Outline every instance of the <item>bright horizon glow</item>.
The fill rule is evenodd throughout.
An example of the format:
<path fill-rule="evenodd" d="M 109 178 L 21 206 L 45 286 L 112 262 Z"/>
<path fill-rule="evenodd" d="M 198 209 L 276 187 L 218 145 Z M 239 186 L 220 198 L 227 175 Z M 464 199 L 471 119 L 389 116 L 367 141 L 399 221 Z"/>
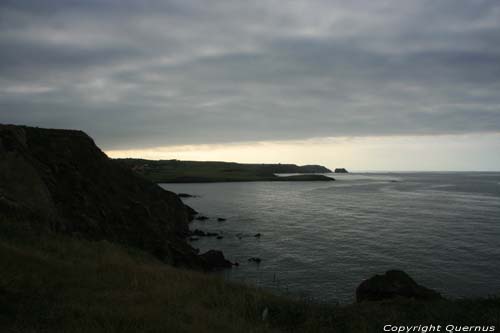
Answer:
<path fill-rule="evenodd" d="M 490 134 L 482 134 L 423 136 L 346 137 L 338 138 L 319 138 L 303 140 L 250 142 L 222 144 L 183 145 L 155 147 L 142 149 L 118 150 L 105 150 L 109 157 L 116 158 L 140 158 L 156 160 L 163 159 L 171 159 L 201 161 L 223 161 L 245 163 L 291 163 L 300 165 L 311 164 L 320 164 L 329 168 L 344 167 L 353 172 L 358 171 L 500 171 L 500 132 Z"/>

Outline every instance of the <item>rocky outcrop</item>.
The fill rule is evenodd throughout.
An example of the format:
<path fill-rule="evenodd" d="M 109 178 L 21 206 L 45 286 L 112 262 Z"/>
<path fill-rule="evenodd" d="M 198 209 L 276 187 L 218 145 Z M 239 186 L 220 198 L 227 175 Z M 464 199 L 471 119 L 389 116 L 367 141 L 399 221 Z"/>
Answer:
<path fill-rule="evenodd" d="M 261 263 L 262 259 L 258 257 L 252 257 L 248 259 L 249 262 L 253 262 L 259 264 Z"/>
<path fill-rule="evenodd" d="M 190 232 L 191 237 L 192 236 L 203 237 L 216 237 L 220 235 L 218 233 L 208 232 L 203 231 L 198 229 L 194 229 L 196 230 Z"/>
<path fill-rule="evenodd" d="M 437 292 L 433 290 L 417 284 L 408 274 L 403 271 L 397 270 L 391 270 L 382 275 L 376 275 L 362 282 L 356 290 L 356 302 L 369 301 L 376 301 L 398 297 L 414 298 L 424 300 L 431 300 L 440 299 L 441 295 Z"/>
<path fill-rule="evenodd" d="M 231 262 L 225 259 L 221 251 L 211 250 L 209 250 L 209 251 L 201 255 L 200 256 L 204 262 L 205 268 L 206 269 L 210 270 L 214 270 L 226 268 L 230 268 L 234 265 Z"/>
<path fill-rule="evenodd" d="M 81 131 L 44 129 L 21 126 L 0 125 L 0 214 L 10 214 L 17 217 L 21 213 L 35 216 L 33 224 L 36 229 L 44 229 L 94 240 L 106 240 L 142 249 L 173 265 L 192 267 L 206 267 L 206 263 L 185 240 L 189 233 L 188 223 L 195 213 L 192 209 L 183 204 L 179 197 L 138 176 L 132 171 L 119 165 L 116 161 L 111 160 L 96 146 L 91 138 Z"/>

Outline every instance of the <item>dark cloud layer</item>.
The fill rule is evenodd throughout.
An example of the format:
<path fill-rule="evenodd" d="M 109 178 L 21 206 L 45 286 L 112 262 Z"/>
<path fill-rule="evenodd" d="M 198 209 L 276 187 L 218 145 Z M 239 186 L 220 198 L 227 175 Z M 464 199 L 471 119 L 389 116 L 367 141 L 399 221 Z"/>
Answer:
<path fill-rule="evenodd" d="M 341 136 L 403 135 L 500 132 L 500 2 L 459 0 L 371 1 L 170 1 L 4 1 L 0 6 L 0 121 L 52 127 L 80 128 L 92 135 L 106 148 L 119 148 L 240 141 L 292 139 Z"/>

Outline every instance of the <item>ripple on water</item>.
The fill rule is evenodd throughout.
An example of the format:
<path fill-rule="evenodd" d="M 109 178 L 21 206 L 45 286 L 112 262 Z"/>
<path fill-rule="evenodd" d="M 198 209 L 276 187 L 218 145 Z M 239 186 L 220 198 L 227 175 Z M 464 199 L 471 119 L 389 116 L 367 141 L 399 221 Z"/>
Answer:
<path fill-rule="evenodd" d="M 223 233 L 224 239 L 203 238 L 193 244 L 203 251 L 213 248 L 221 249 L 229 259 L 240 262 L 241 266 L 222 273 L 226 278 L 328 301 L 353 301 L 355 287 L 365 278 L 392 268 L 404 269 L 418 281 L 449 296 L 484 296 L 500 292 L 500 280 L 496 279 L 500 272 L 500 245 L 500 208 L 500 173 L 435 173 L 406 174 L 349 174 L 338 177 L 335 183 L 295 182 L 217 183 L 213 184 L 163 184 L 165 189 L 199 195 L 195 198 L 190 198 L 185 201 L 202 214 L 212 217 L 227 217 L 227 222 L 194 222 L 192 228 Z M 262 257 L 261 265 L 248 263 L 247 259 L 254 256 Z M 260 239 L 251 236 L 258 232 L 263 233 Z M 236 238 L 237 233 L 247 235 L 241 239 Z"/>

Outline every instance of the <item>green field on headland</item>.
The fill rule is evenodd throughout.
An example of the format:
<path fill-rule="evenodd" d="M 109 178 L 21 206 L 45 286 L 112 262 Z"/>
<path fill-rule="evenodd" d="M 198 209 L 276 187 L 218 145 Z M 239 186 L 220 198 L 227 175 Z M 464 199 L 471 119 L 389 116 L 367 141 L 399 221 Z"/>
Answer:
<path fill-rule="evenodd" d="M 331 181 L 335 179 L 317 173 L 329 173 L 332 171 L 322 166 L 316 165 L 299 166 L 292 164 L 246 164 L 227 162 L 210 162 L 167 160 L 156 161 L 140 159 L 117 159 L 117 161 L 127 168 L 131 169 L 151 181 L 158 183 L 181 183 L 204 182 L 227 182 L 250 181 Z M 300 173 L 300 175 L 282 177 L 274 175 L 279 173 L 288 174 Z"/>

